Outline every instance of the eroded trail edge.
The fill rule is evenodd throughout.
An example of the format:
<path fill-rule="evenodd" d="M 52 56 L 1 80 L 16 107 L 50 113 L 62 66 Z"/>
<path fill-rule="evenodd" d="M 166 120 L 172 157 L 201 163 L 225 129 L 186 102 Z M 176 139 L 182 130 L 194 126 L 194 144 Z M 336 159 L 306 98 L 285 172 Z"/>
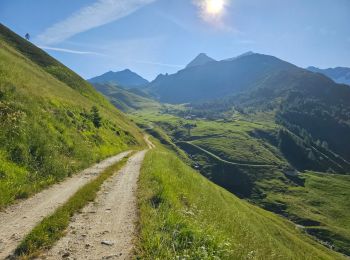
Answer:
<path fill-rule="evenodd" d="M 116 174 L 104 183 L 97 196 L 96 200 L 85 207 L 82 212 L 74 216 L 67 230 L 67 235 L 60 240 L 53 248 L 42 257 L 44 259 L 60 259 L 64 258 L 77 259 L 130 259 L 133 248 L 133 239 L 136 233 L 137 209 L 136 192 L 138 179 L 141 167 L 146 151 L 142 151 L 137 153 L 129 159 L 126 165 Z"/>
<path fill-rule="evenodd" d="M 14 251 L 22 239 L 45 217 L 53 213 L 57 208 L 63 204 L 80 188 L 95 178 L 108 167 L 118 162 L 128 155 L 131 151 L 127 151 L 105 160 L 77 174 L 72 177 L 41 192 L 30 198 L 9 207 L 2 212 L 0 212 L 0 259 L 4 259 Z"/>

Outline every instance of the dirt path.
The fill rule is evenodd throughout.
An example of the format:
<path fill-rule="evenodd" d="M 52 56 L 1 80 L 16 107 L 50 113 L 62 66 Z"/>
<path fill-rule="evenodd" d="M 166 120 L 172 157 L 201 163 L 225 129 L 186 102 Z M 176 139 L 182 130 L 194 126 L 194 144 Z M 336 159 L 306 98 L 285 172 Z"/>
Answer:
<path fill-rule="evenodd" d="M 264 168 L 273 168 L 278 167 L 278 165 L 270 164 L 259 164 L 247 163 L 243 163 L 228 161 L 209 151 L 197 145 L 187 141 L 180 141 L 175 144 L 185 144 L 189 145 L 198 150 L 204 153 L 217 160 L 227 164 L 245 167 Z"/>
<path fill-rule="evenodd" d="M 150 149 L 156 148 L 155 147 L 155 145 L 149 140 L 150 136 L 146 135 L 144 138 L 145 141 L 149 148 Z"/>
<path fill-rule="evenodd" d="M 61 239 L 42 259 L 130 259 L 133 247 L 133 240 L 136 230 L 135 224 L 137 220 L 137 203 L 135 194 L 137 187 L 137 183 L 140 170 L 146 151 L 140 151 L 129 159 L 125 167 L 104 183 L 95 201 L 89 204 L 78 214 L 73 217 L 66 236 Z"/>
<path fill-rule="evenodd" d="M 107 159 L 77 174 L 70 178 L 43 191 L 28 199 L 9 207 L 4 211 L 0 213 L 0 259 L 6 258 L 17 247 L 19 243 L 32 229 L 38 223 L 46 216 L 52 213 L 61 205 L 65 202 L 81 187 L 94 178 L 105 169 L 119 161 L 131 152 L 124 152 L 116 156 Z"/>

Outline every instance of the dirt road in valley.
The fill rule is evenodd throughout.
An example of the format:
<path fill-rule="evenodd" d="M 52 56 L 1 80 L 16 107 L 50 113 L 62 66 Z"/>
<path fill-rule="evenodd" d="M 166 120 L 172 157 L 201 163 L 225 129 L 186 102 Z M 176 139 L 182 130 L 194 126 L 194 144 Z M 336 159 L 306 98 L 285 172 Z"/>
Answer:
<path fill-rule="evenodd" d="M 150 149 L 156 148 L 155 147 L 155 145 L 149 140 L 150 136 L 146 135 L 144 138 L 145 141 L 149 148 Z"/>
<path fill-rule="evenodd" d="M 73 176 L 58 184 L 54 185 L 30 198 L 20 202 L 7 208 L 2 212 L 0 212 L 0 259 L 6 258 L 17 247 L 19 243 L 34 227 L 38 223 L 45 217 L 53 213 L 57 208 L 68 200 L 77 190 L 100 174 L 103 170 L 119 161 L 131 152 L 124 152 L 107 159 Z"/>
<path fill-rule="evenodd" d="M 133 248 L 133 241 L 136 232 L 137 210 L 136 192 L 138 179 L 142 162 L 144 158 L 146 151 L 141 151 L 132 156 L 121 170 L 103 184 L 99 192 L 95 201 L 89 204 L 78 214 L 74 216 L 67 231 L 67 235 L 60 240 L 47 254 L 40 258 L 45 259 L 130 259 Z M 150 147 L 153 148 L 153 144 L 145 138 Z"/>

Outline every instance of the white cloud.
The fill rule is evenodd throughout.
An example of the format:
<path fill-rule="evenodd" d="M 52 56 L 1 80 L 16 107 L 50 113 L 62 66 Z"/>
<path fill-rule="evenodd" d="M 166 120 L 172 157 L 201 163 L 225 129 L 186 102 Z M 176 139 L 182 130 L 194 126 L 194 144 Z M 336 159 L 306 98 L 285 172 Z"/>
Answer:
<path fill-rule="evenodd" d="M 103 25 L 107 24 L 124 17 L 132 13 L 142 7 L 155 1 L 156 0 L 98 0 L 98 1 L 79 10 L 64 20 L 59 22 L 48 28 L 41 34 L 37 37 L 36 42 L 43 44 L 56 44 L 70 38 L 75 35 Z"/>
<path fill-rule="evenodd" d="M 38 46 L 39 48 L 47 50 L 51 50 L 61 52 L 76 54 L 82 54 L 82 55 L 86 54 L 97 55 L 102 55 L 102 56 L 105 54 L 97 53 L 98 52 L 82 51 L 74 50 L 63 48 L 59 48 L 47 46 Z"/>

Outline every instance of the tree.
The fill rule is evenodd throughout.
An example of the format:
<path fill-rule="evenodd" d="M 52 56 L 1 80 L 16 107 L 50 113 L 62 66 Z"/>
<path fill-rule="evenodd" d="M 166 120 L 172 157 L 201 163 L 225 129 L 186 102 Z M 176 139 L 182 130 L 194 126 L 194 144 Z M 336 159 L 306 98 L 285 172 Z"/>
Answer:
<path fill-rule="evenodd" d="M 191 134 L 191 130 L 197 126 L 196 124 L 188 123 L 187 123 L 183 125 L 184 128 L 188 130 L 188 135 L 190 138 Z"/>
<path fill-rule="evenodd" d="M 96 128 L 100 128 L 102 124 L 101 123 L 102 117 L 100 116 L 98 108 L 95 106 L 93 106 L 91 110 L 91 119 L 93 123 Z"/>
<path fill-rule="evenodd" d="M 29 41 L 30 40 L 30 36 L 29 33 L 26 33 L 25 38 Z"/>

